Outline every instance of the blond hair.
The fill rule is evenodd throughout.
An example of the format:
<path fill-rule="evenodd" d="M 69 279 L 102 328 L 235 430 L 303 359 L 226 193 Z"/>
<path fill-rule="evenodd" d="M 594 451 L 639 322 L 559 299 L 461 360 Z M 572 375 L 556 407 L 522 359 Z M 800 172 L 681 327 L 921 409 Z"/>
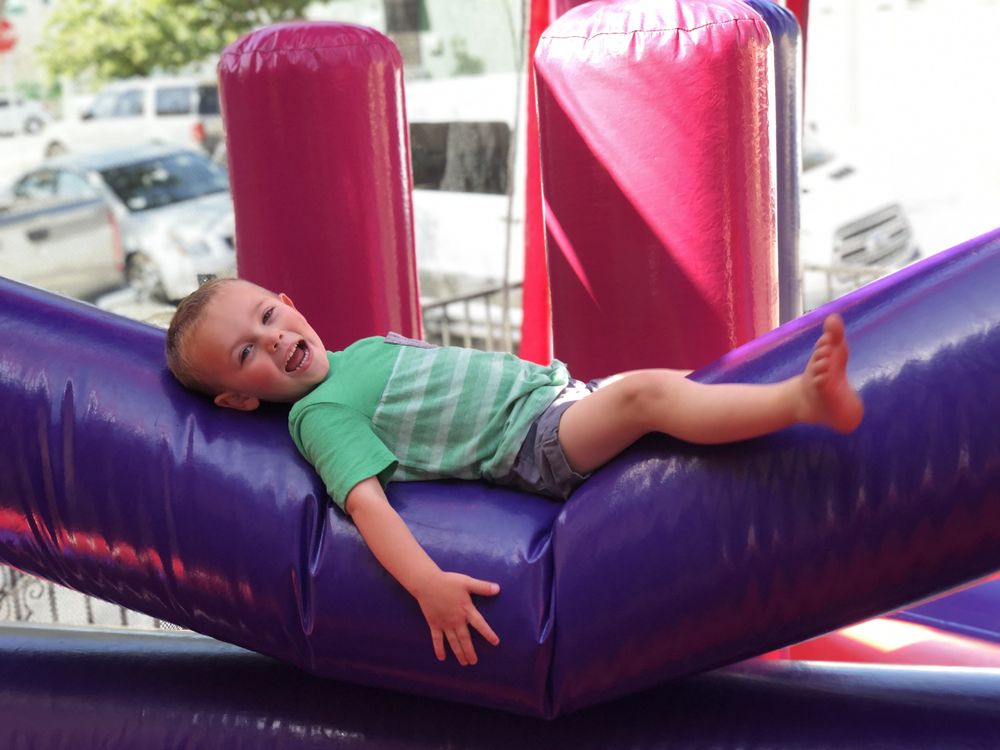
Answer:
<path fill-rule="evenodd" d="M 191 338 L 196 332 L 204 318 L 208 307 L 222 286 L 240 282 L 237 278 L 210 279 L 182 300 L 173 316 L 167 332 L 165 344 L 167 365 L 171 372 L 179 382 L 187 388 L 211 395 L 216 395 L 215 390 L 202 376 L 191 361 L 187 352 Z"/>

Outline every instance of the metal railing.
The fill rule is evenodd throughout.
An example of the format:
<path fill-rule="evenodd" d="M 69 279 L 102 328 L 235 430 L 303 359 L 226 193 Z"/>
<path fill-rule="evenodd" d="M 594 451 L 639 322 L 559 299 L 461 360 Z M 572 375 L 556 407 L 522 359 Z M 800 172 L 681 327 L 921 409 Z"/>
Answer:
<path fill-rule="evenodd" d="M 101 600 L 5 566 L 0 566 L 0 623 L 11 622 L 51 625 L 73 625 L 112 626 L 139 629 L 176 629 L 174 625 Z"/>
<path fill-rule="evenodd" d="M 812 302 L 824 304 L 857 288 L 869 282 L 890 274 L 897 269 L 877 266 L 803 264 L 801 269 L 800 286 L 804 296 L 806 288 L 805 281 L 806 274 L 821 274 L 825 280 L 825 294 L 823 300 L 812 300 Z M 808 307 L 810 300 L 803 299 L 804 308 Z"/>
<path fill-rule="evenodd" d="M 514 352 L 520 339 L 521 310 L 520 299 L 522 284 L 518 283 L 509 285 L 499 285 L 468 293 L 422 303 L 422 313 L 425 339 L 431 343 L 472 347 L 488 351 L 501 351 Z"/>

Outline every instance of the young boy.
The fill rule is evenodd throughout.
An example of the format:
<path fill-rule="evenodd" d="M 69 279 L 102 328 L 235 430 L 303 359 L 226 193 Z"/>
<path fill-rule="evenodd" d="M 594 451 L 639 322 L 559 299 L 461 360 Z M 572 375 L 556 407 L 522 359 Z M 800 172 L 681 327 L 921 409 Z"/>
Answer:
<path fill-rule="evenodd" d="M 441 570 L 421 547 L 387 500 L 382 486 L 391 479 L 477 478 L 565 499 L 585 477 L 648 432 L 664 432 L 687 441 L 706 444 L 737 441 L 763 435 L 797 423 L 818 423 L 845 434 L 861 422 L 864 405 L 845 377 L 848 352 L 842 319 L 831 315 L 802 374 L 774 384 L 700 384 L 673 370 L 642 370 L 616 375 L 595 385 L 573 381 L 559 361 L 545 368 L 509 355 L 451 347 L 437 348 L 395 335 L 366 338 L 332 355 L 289 299 L 242 280 L 230 279 L 208 282 L 180 304 L 166 338 L 168 365 L 182 385 L 211 395 L 218 406 L 240 410 L 255 410 L 262 401 L 293 402 L 288 424 L 297 447 L 317 469 L 334 501 L 350 516 L 376 558 L 417 601 L 428 624 L 436 657 L 445 660 L 445 639 L 461 665 L 477 663 L 469 625 L 495 647 L 500 641 L 473 603 L 471 595 L 496 595 L 499 584 Z"/>

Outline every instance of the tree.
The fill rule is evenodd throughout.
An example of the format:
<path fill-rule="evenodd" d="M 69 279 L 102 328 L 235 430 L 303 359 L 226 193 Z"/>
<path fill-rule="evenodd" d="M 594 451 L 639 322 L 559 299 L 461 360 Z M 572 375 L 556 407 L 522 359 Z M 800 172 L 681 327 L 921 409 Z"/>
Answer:
<path fill-rule="evenodd" d="M 218 53 L 241 35 L 255 28 L 271 23 L 301 18 L 311 0 L 60 0 L 48 18 L 42 40 L 37 49 L 39 59 L 53 77 L 64 75 L 72 77 L 88 76 L 98 81 L 131 76 L 146 76 L 156 72 L 175 72 L 191 63 L 198 62 Z"/>

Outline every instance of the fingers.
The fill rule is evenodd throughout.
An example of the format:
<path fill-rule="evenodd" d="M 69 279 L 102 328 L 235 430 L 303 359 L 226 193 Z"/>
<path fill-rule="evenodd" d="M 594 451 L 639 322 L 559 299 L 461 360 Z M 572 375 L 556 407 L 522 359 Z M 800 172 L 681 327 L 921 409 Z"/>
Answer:
<path fill-rule="evenodd" d="M 463 627 L 456 630 L 447 632 L 447 637 L 450 645 L 460 665 L 465 666 L 473 665 L 477 663 L 478 659 L 469 633 L 467 627 Z"/>
<path fill-rule="evenodd" d="M 444 661 L 446 657 L 446 651 L 445 653 L 443 632 L 439 629 L 432 628 L 431 630 L 433 647 L 436 658 L 440 661 Z"/>
<path fill-rule="evenodd" d="M 479 660 L 468 627 L 464 625 L 448 631 L 432 629 L 432 640 L 436 658 L 441 662 L 447 658 L 444 643 L 445 638 L 460 665 L 465 666 L 475 665 Z M 473 607 L 468 616 L 468 623 L 489 643 L 494 646 L 499 645 L 499 638 L 478 610 Z"/>
<path fill-rule="evenodd" d="M 430 628 L 435 656 L 441 662 L 447 658 L 446 649 L 450 648 L 461 666 L 476 665 L 478 659 L 469 627 L 471 625 L 486 641 L 495 646 L 499 643 L 499 638 L 473 604 L 470 595 L 492 596 L 499 593 L 499 584 L 449 572 L 443 579 L 446 585 L 433 596 L 424 597 L 418 600 Z"/>
<path fill-rule="evenodd" d="M 494 646 L 499 645 L 499 638 L 489 625 L 485 619 L 477 609 L 473 608 L 469 615 L 469 624 L 489 643 Z"/>
<path fill-rule="evenodd" d="M 482 580 L 466 577 L 469 592 L 476 595 L 490 596 L 498 594 L 500 589 L 499 584 Z"/>

